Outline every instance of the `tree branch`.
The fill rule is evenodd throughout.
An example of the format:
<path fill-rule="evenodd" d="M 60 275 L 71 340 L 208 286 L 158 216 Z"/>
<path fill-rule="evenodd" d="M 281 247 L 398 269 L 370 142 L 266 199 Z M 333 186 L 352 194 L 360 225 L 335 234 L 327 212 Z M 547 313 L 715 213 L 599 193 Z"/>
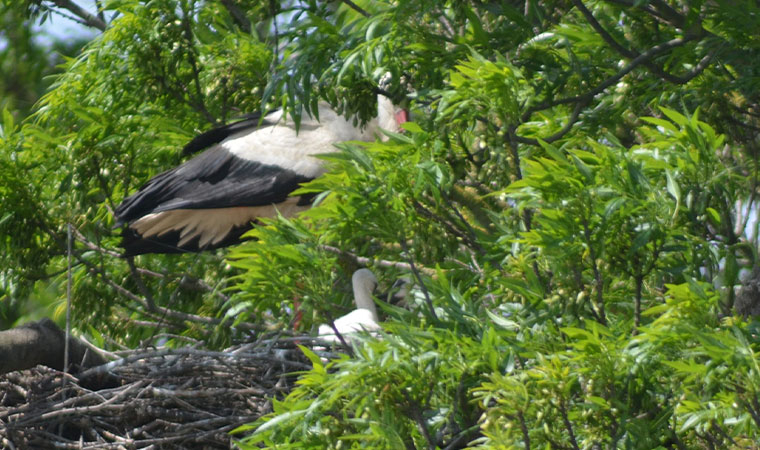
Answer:
<path fill-rule="evenodd" d="M 105 17 L 103 8 L 101 0 L 94 0 L 95 5 L 98 12 L 97 11 L 97 16 L 101 21 L 105 22 Z"/>
<path fill-rule="evenodd" d="M 581 218 L 582 223 L 585 243 L 588 249 L 591 266 L 594 276 L 596 291 L 596 308 L 598 309 L 599 321 L 602 325 L 606 325 L 606 318 L 604 302 L 604 295 L 603 291 L 604 283 L 601 272 L 599 269 L 597 262 L 597 255 L 591 237 L 591 233 L 588 221 L 585 215 Z"/>
<path fill-rule="evenodd" d="M 158 310 L 157 308 L 151 292 L 147 288 L 147 287 L 142 280 L 142 278 L 138 272 L 136 267 L 134 263 L 134 258 L 130 256 L 126 258 L 129 267 L 133 278 L 138 288 L 141 292 L 145 300 L 145 304 L 146 304 L 149 311 L 154 312 Z"/>
<path fill-rule="evenodd" d="M 435 309 L 426 286 L 423 281 L 414 263 L 407 244 L 405 236 L 401 236 L 400 243 L 402 249 L 409 259 L 410 268 L 420 287 L 425 297 L 426 303 L 428 305 L 430 312 L 432 318 L 437 321 L 438 319 Z"/>
<path fill-rule="evenodd" d="M 750 402 L 744 402 L 754 421 L 756 425 L 760 427 L 760 403 L 758 400 L 757 396 L 751 396 Z"/>
<path fill-rule="evenodd" d="M 530 439 L 529 432 L 524 415 L 522 411 L 518 411 L 517 415 L 520 423 L 521 430 L 523 435 L 523 439 L 524 445 L 526 450 L 530 450 L 531 446 L 530 445 Z"/>
<path fill-rule="evenodd" d="M 385 260 L 380 260 L 359 256 L 351 252 L 345 251 L 333 246 L 327 245 L 319 245 L 318 248 L 325 251 L 336 254 L 340 256 L 349 258 L 360 265 L 375 265 L 388 268 L 396 268 L 408 271 L 412 271 L 412 265 L 408 263 Z M 424 267 L 417 267 L 417 269 L 429 276 L 435 275 L 436 270 Z"/>
<path fill-rule="evenodd" d="M 662 2 L 658 0 L 653 0 L 645 4 L 640 4 L 640 2 L 633 0 L 605 0 L 609 3 L 630 7 L 635 7 L 661 20 L 671 26 L 682 29 L 684 29 L 685 17 Z M 656 5 L 657 9 L 651 7 L 651 5 Z"/>
<path fill-rule="evenodd" d="M 357 5 L 357 4 L 350 0 L 341 0 L 344 4 L 363 15 L 365 17 L 370 17 L 371 15 L 366 11 Z"/>
<path fill-rule="evenodd" d="M 212 118 L 212 123 L 215 123 L 213 117 L 205 105 L 203 91 L 199 77 L 201 70 L 198 65 L 195 52 L 194 37 L 190 21 L 190 13 L 184 10 L 182 22 L 184 30 L 184 34 L 188 47 L 188 58 L 192 68 L 193 76 L 193 80 L 196 92 L 196 102 L 202 113 L 208 118 Z"/>
<path fill-rule="evenodd" d="M 222 5 L 227 9 L 233 19 L 238 25 L 245 33 L 250 34 L 252 30 L 251 24 L 250 20 L 246 17 L 244 12 L 231 0 L 221 0 Z"/>
<path fill-rule="evenodd" d="M 559 407 L 563 422 L 569 434 L 570 439 L 570 443 L 572 444 L 574 450 L 580 450 L 579 446 L 576 439 L 573 429 L 573 427 L 569 419 L 564 401 L 560 400 Z"/>
<path fill-rule="evenodd" d="M 152 309 L 149 305 L 147 300 L 140 297 L 107 277 L 104 271 L 82 257 L 74 251 L 73 255 L 80 263 L 87 267 L 90 272 L 99 276 L 110 286 L 119 293 L 136 302 L 146 310 L 154 312 L 175 320 L 194 322 L 215 326 L 227 322 L 227 319 L 218 319 L 186 313 L 161 307 L 154 304 Z M 247 323 L 239 323 L 235 327 L 245 330 L 255 330 L 256 328 L 253 324 Z"/>
<path fill-rule="evenodd" d="M 148 312 L 153 311 L 166 317 L 181 321 L 187 321 L 216 326 L 227 322 L 227 319 L 218 319 L 186 313 L 165 308 L 155 305 L 153 309 L 149 307 L 148 301 L 142 298 L 110 279 L 103 270 L 84 258 L 76 251 L 71 254 L 76 258 L 78 262 L 86 267 L 90 273 L 100 276 L 105 282 L 119 293 L 134 301 L 144 308 Z M 55 233 L 55 232 L 44 225 L 43 229 L 61 248 L 66 249 L 66 243 L 61 241 Z M 257 328 L 253 324 L 241 322 L 235 326 L 242 330 L 254 330 Z"/>
<path fill-rule="evenodd" d="M 81 7 L 70 0 L 52 0 L 53 4 L 58 7 L 69 11 L 73 14 L 82 19 L 86 25 L 103 31 L 107 28 L 107 24 L 97 16 L 93 15 Z"/>
<path fill-rule="evenodd" d="M 554 134 L 545 138 L 541 138 L 544 142 L 549 143 L 553 142 L 561 138 L 572 129 L 572 127 L 577 121 L 581 111 L 588 104 L 588 100 L 581 100 L 576 104 L 572 113 L 566 124 L 561 130 Z M 513 132 L 515 142 L 538 146 L 539 144 L 538 139 L 532 138 L 522 137 Z"/>
<path fill-rule="evenodd" d="M 427 442 L 428 449 L 433 450 L 437 447 L 426 425 L 420 409 L 420 405 L 410 397 L 406 390 L 402 391 L 407 402 L 409 412 L 411 413 L 412 418 L 416 424 L 418 429 Z"/>
<path fill-rule="evenodd" d="M 722 435 L 724 439 L 731 443 L 733 448 L 739 448 L 739 446 L 735 440 L 721 427 L 715 419 L 711 420 L 712 429 L 717 429 L 717 430 L 721 436 Z"/>
<path fill-rule="evenodd" d="M 637 50 L 630 50 L 624 47 L 614 39 L 595 18 L 592 13 L 584 4 L 581 0 L 572 0 L 573 4 L 582 13 L 589 23 L 597 32 L 608 45 L 623 56 L 629 59 L 635 59 L 641 55 Z M 685 84 L 693 78 L 705 68 L 698 71 L 696 67 L 683 76 L 674 75 L 666 71 L 652 61 L 644 61 L 643 64 L 655 74 L 664 80 L 674 84 Z M 709 56 L 708 61 L 712 58 L 711 52 L 705 57 Z"/>
<path fill-rule="evenodd" d="M 486 253 L 484 249 L 476 242 L 473 235 L 469 235 L 457 229 L 458 228 L 447 219 L 436 214 L 428 209 L 416 200 L 413 200 L 413 205 L 416 211 L 429 218 L 443 225 L 450 233 L 459 238 L 469 247 L 473 248 L 481 255 L 485 255 Z"/>
<path fill-rule="evenodd" d="M 608 78 L 594 88 L 580 95 L 544 102 L 528 108 L 521 118 L 523 122 L 527 122 L 533 113 L 559 105 L 566 104 L 584 102 L 588 102 L 595 96 L 616 83 L 635 68 L 669 50 L 683 45 L 697 38 L 697 35 L 688 35 L 682 38 L 676 38 L 657 45 L 648 50 L 632 60 L 622 69 L 616 74 Z"/>
<path fill-rule="evenodd" d="M 686 17 L 674 9 L 663 0 L 650 0 L 650 4 L 654 6 L 660 17 L 664 19 L 669 21 L 674 27 L 684 29 L 686 22 Z M 638 2 L 634 2 L 634 6 L 635 4 Z"/>

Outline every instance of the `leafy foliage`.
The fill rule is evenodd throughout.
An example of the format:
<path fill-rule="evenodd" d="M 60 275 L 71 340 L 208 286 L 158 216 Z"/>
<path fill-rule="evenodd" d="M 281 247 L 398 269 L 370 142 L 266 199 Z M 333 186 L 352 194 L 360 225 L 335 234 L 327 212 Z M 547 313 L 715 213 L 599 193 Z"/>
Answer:
<path fill-rule="evenodd" d="M 352 308 L 349 275 L 359 266 L 371 265 L 385 289 L 403 275 L 415 284 L 403 307 L 380 301 L 384 332 L 377 338 L 366 336 L 336 361 L 326 361 L 304 348 L 314 366 L 286 398 L 273 399 L 273 414 L 238 430 L 241 448 L 722 448 L 755 446 L 760 422 L 757 321 L 734 314 L 734 297 L 743 273 L 757 265 L 757 44 L 752 40 L 755 3 L 574 1 L 568 2 L 273 2 L 238 8 L 230 2 L 161 1 L 109 3 L 119 16 L 76 58 L 69 61 L 31 120 L 18 124 L 8 114 L 3 118 L 0 199 L 13 208 L 0 214 L 4 249 L 1 278 L 10 296 L 60 287 L 67 223 L 76 228 L 75 315 L 81 330 L 96 322 L 118 341 L 133 345 L 157 329 L 222 345 L 265 330 L 288 333 L 297 301 L 303 314 L 298 332 L 307 332 Z M 342 143 L 338 152 L 325 157 L 329 173 L 300 189 L 317 195 L 316 207 L 296 218 L 265 221 L 250 233 L 251 240 L 227 253 L 226 263 L 216 255 L 141 256 L 134 267 L 115 257 L 110 209 L 148 177 L 180 161 L 177 150 L 196 132 L 266 104 L 282 106 L 297 119 L 324 100 L 359 124 L 372 116 L 378 89 L 411 107 L 415 120 L 380 143 Z M 392 73 L 392 86 L 377 86 L 384 73 Z"/>
<path fill-rule="evenodd" d="M 8 295 L 26 296 L 38 280 L 42 287 L 65 267 L 66 229 L 69 222 L 77 228 L 76 240 L 85 244 L 77 258 L 74 291 L 81 312 L 74 315 L 79 324 L 99 322 L 135 343 L 143 334 L 126 333 L 130 315 L 112 308 L 125 300 L 103 301 L 119 293 L 141 290 L 140 295 L 154 298 L 155 302 L 182 310 L 195 311 L 202 307 L 214 312 L 221 297 L 216 287 L 225 270 L 218 257 L 203 255 L 196 258 L 153 258 L 160 262 L 136 279 L 124 262 L 114 258 L 115 239 L 111 212 L 117 203 L 148 177 L 180 161 L 178 150 L 197 131 L 243 113 L 230 107 L 231 101 L 245 112 L 258 109 L 261 103 L 252 93 L 264 87 L 270 52 L 252 36 L 240 32 L 217 5 L 196 8 L 186 3 L 168 1 L 145 5 L 133 1 L 111 5 L 121 13 L 108 29 L 89 44 L 78 58 L 67 61 L 65 70 L 42 100 L 39 110 L 17 133 L 24 138 L 14 147 L 11 140 L 4 144 L 2 161 L 15 162 L 2 182 L 4 189 L 18 194 L 32 189 L 21 206 L 10 209 L 14 216 L 3 224 L 2 233 L 24 240 L 11 242 L 6 246 L 3 278 L 18 287 Z M 22 188 L 12 182 L 19 177 L 36 180 L 34 185 Z M 216 269 L 206 272 L 203 261 L 213 261 Z M 210 300 L 203 300 L 203 291 L 211 292 Z M 234 49 L 235 64 L 227 63 Z M 24 228 L 24 234 L 15 233 L 13 228 Z M 9 133 L 12 123 L 5 126 Z"/>
<path fill-rule="evenodd" d="M 310 272 L 335 258 L 318 250 L 327 245 L 350 247 L 381 260 L 397 254 L 400 235 L 408 239 L 408 253 L 419 265 L 438 265 L 437 279 L 425 279 L 425 289 L 434 301 L 436 315 L 429 312 L 419 291 L 411 313 L 390 309 L 385 327 L 389 333 L 355 348 L 355 356 L 326 364 L 314 358 L 315 368 L 301 379 L 301 386 L 283 402 L 277 402 L 271 423 L 265 420 L 243 447 L 259 443 L 312 448 L 346 445 L 357 440 L 382 448 L 445 446 L 477 436 L 473 427 L 478 422 L 482 436 L 470 444 L 486 447 L 573 444 L 583 448 L 599 444 L 612 447 L 642 448 L 702 442 L 708 434 L 691 426 L 708 416 L 735 442 L 752 442 L 754 431 L 747 432 L 755 407 L 735 400 L 746 392 L 757 392 L 747 377 L 719 393 L 703 385 L 704 378 L 693 376 L 695 367 L 706 373 L 709 361 L 697 359 L 707 338 L 719 341 L 709 362 L 730 356 L 732 345 L 747 347 L 748 361 L 755 361 L 753 328 L 735 320 L 719 322 L 720 298 L 710 286 L 692 281 L 706 270 L 716 270 L 728 250 L 689 230 L 704 230 L 705 203 L 686 198 L 690 192 L 736 192 L 743 178 L 719 164 L 717 152 L 724 140 L 703 122 L 664 109 L 677 123 L 647 119 L 661 126 L 641 131 L 649 140 L 629 149 L 613 141 L 582 139 L 559 148 L 544 143 L 542 154 L 523 162 L 522 178 L 497 195 L 507 195 L 518 203 L 503 215 L 531 212 L 531 230 L 513 234 L 511 239 L 481 231 L 473 236 L 478 244 L 490 241 L 487 255 L 447 242 L 454 224 L 432 220 L 425 226 L 403 219 L 416 211 L 413 204 L 444 204 L 441 179 L 430 175 L 430 164 L 423 162 L 431 136 L 415 126 L 393 142 L 366 145 L 362 154 L 349 145 L 342 154 L 331 158 L 335 169 L 306 189 L 331 189 L 330 195 L 305 219 L 317 234 L 289 241 L 300 250 L 287 255 L 287 265 L 308 280 L 317 279 Z M 256 260 L 253 255 L 280 255 L 272 245 L 270 228 L 259 228 L 261 240 L 241 246 L 233 255 L 247 265 L 241 288 L 250 299 L 260 281 L 251 274 L 271 274 L 279 259 Z M 700 402 L 711 402 L 708 411 L 722 410 L 694 418 Z M 463 264 L 468 256 L 494 265 L 485 268 Z M 675 393 L 693 390 L 698 400 L 686 400 Z M 358 241 L 332 241 L 342 236 L 362 236 Z M 273 224 L 281 237 L 288 222 Z M 714 167 L 713 175 L 707 175 L 696 167 Z M 429 365 L 400 368 L 423 359 Z M 313 298 L 323 305 L 332 297 L 325 295 Z M 449 260 L 441 260 L 435 249 L 443 249 Z M 493 258 L 498 248 L 503 260 Z"/>

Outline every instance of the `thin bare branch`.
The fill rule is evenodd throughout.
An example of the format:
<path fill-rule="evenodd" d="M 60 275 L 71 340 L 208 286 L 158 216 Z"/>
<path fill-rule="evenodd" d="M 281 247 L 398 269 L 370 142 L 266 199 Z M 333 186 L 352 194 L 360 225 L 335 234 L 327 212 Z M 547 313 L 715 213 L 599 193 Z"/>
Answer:
<path fill-rule="evenodd" d="M 318 247 L 323 250 L 340 256 L 349 258 L 358 264 L 367 266 L 372 265 L 376 265 L 381 267 L 394 268 L 410 271 L 412 270 L 411 264 L 404 262 L 382 260 L 359 256 L 351 252 L 345 251 L 333 246 L 327 245 L 319 245 Z M 418 267 L 417 269 L 429 276 L 433 276 L 436 273 L 434 269 L 423 267 Z"/>
<path fill-rule="evenodd" d="M 413 205 L 416 211 L 429 218 L 432 219 L 441 224 L 452 234 L 465 242 L 467 246 L 476 249 L 481 254 L 485 253 L 483 249 L 474 241 L 472 237 L 461 231 L 447 219 L 436 214 L 427 208 L 416 200 L 414 200 Z"/>
<path fill-rule="evenodd" d="M 605 0 L 609 3 L 627 7 L 635 7 L 671 26 L 678 28 L 682 28 L 685 21 L 685 18 L 673 10 L 667 10 L 661 11 L 651 6 L 656 2 L 641 3 L 634 0 Z"/>
<path fill-rule="evenodd" d="M 559 407 L 560 411 L 565 427 L 568 432 L 570 438 L 570 442 L 572 445 L 574 450 L 580 450 L 577 440 L 575 436 L 572 424 L 569 419 L 569 418 L 565 404 L 563 400 L 560 400 Z"/>
<path fill-rule="evenodd" d="M 197 61 L 194 45 L 195 40 L 193 34 L 191 25 L 190 12 L 183 11 L 183 17 L 182 22 L 186 41 L 189 48 L 188 53 L 188 58 L 192 68 L 193 74 L 193 82 L 195 87 L 196 99 L 195 103 L 198 109 L 213 123 L 215 120 L 212 115 L 208 110 L 205 104 L 203 92 L 200 80 L 200 74 L 201 70 Z"/>
<path fill-rule="evenodd" d="M 635 50 L 626 48 L 615 40 L 613 36 L 605 30 L 603 26 L 597 21 L 593 14 L 584 4 L 581 0 L 572 0 L 573 4 L 582 13 L 589 23 L 608 45 L 623 56 L 629 59 L 634 59 L 640 56 L 639 52 Z M 644 61 L 643 65 L 650 69 L 656 75 L 664 80 L 674 84 L 685 84 L 702 71 L 695 67 L 684 76 L 680 76 L 674 75 L 666 71 L 652 61 Z M 706 56 L 713 54 L 710 52 Z M 711 55 L 708 60 L 712 59 Z"/>
<path fill-rule="evenodd" d="M 145 299 L 145 303 L 148 310 L 153 312 L 157 311 L 157 308 L 151 292 L 148 290 L 136 268 L 133 257 L 127 257 L 126 260 L 130 269 L 133 278 L 140 291 Z"/>
<path fill-rule="evenodd" d="M 147 300 L 137 295 L 110 279 L 102 270 L 83 258 L 75 252 L 74 255 L 80 263 L 84 264 L 90 272 L 100 276 L 105 282 L 120 294 L 136 302 L 147 311 L 152 311 L 170 319 L 199 323 L 216 326 L 229 321 L 225 319 L 219 319 L 196 315 L 182 312 L 158 306 L 154 304 L 152 309 L 148 304 Z M 254 324 L 240 322 L 235 327 L 244 330 L 253 330 L 257 328 Z"/>
<path fill-rule="evenodd" d="M 97 10 L 97 16 L 100 20 L 104 22 L 106 21 L 104 13 L 103 5 L 101 0 L 94 0 L 95 6 Z"/>
<path fill-rule="evenodd" d="M 425 299 L 430 311 L 431 316 L 434 320 L 438 320 L 438 318 L 433 304 L 426 286 L 423 281 L 414 263 L 412 256 L 406 243 L 406 239 L 403 235 L 400 240 L 400 244 L 404 253 L 408 256 L 410 268 L 418 284 L 424 295 Z"/>
<path fill-rule="evenodd" d="M 686 23 L 686 17 L 674 9 L 668 4 L 662 0 L 650 0 L 650 4 L 655 7 L 656 11 L 658 12 L 659 16 L 667 20 L 674 26 L 677 28 L 683 28 Z"/>
<path fill-rule="evenodd" d="M 245 33 L 250 34 L 252 30 L 251 24 L 250 20 L 246 17 L 244 12 L 231 0 L 221 0 L 222 5 L 227 9 L 233 19 L 237 24 Z"/>
<path fill-rule="evenodd" d="M 121 256 L 118 252 L 101 247 L 90 241 L 76 228 L 73 228 L 73 230 L 76 240 L 81 243 L 91 250 L 97 251 L 99 253 L 114 257 L 119 257 Z"/>
<path fill-rule="evenodd" d="M 320 344 L 302 336 L 300 342 L 264 339 L 218 351 L 201 348 L 131 350 L 111 363 L 101 364 L 91 371 L 81 372 L 67 383 L 65 400 L 61 400 L 61 384 L 48 382 L 62 376 L 60 372 L 43 366 L 3 375 L 0 383 L 13 391 L 12 399 L 6 396 L 0 408 L 0 420 L 4 445 L 9 448 L 23 443 L 22 448 L 149 448 L 153 446 L 163 448 L 229 448 L 232 444 L 229 432 L 243 424 L 251 423 L 271 410 L 271 398 L 280 397 L 292 389 L 295 377 L 289 374 L 296 370 L 308 370 L 312 366 L 296 345 L 313 347 Z M 61 426 L 67 433 L 50 433 Z"/>
<path fill-rule="evenodd" d="M 553 107 L 558 105 L 585 102 L 589 101 L 609 87 L 613 85 L 637 67 L 674 48 L 684 45 L 689 42 L 700 37 L 696 35 L 688 35 L 682 38 L 676 38 L 657 45 L 648 50 L 632 60 L 616 74 L 608 78 L 589 91 L 572 97 L 568 97 L 544 102 L 528 108 L 522 116 L 522 122 L 528 121 L 533 113 Z"/>
<path fill-rule="evenodd" d="M 523 439 L 524 445 L 526 450 L 530 450 L 531 446 L 530 445 L 530 439 L 529 432 L 526 421 L 524 415 L 522 411 L 518 411 L 517 415 L 520 423 L 521 430 L 523 435 Z"/>
<path fill-rule="evenodd" d="M 408 410 L 418 429 L 427 442 L 427 447 L 429 450 L 433 450 L 437 447 L 428 429 L 422 414 L 420 405 L 414 400 L 410 396 L 406 390 L 402 391 L 407 403 Z"/>
<path fill-rule="evenodd" d="M 341 0 L 342 2 L 352 9 L 358 12 L 364 16 L 365 17 L 370 17 L 370 14 L 366 11 L 357 5 L 357 4 L 350 0 Z"/>
<path fill-rule="evenodd" d="M 70 0 L 52 0 L 53 4 L 58 7 L 67 10 L 76 16 L 82 19 L 84 24 L 91 27 L 99 29 L 101 31 L 105 31 L 107 24 L 98 17 L 90 13 L 86 10 Z"/>
<path fill-rule="evenodd" d="M 582 100 L 577 102 L 565 126 L 558 132 L 545 138 L 541 138 L 544 142 L 551 143 L 563 137 L 566 133 L 570 131 L 579 118 L 580 113 L 587 104 L 587 100 Z M 538 139 L 532 138 L 522 137 L 514 133 L 514 140 L 520 143 L 534 145 L 539 145 Z"/>

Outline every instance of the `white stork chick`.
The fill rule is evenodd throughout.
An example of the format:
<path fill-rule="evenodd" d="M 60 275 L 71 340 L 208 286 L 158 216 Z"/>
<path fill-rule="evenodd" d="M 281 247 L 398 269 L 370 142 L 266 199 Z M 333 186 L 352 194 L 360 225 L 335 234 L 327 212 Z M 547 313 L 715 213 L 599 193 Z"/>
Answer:
<path fill-rule="evenodd" d="M 364 268 L 356 271 L 352 277 L 352 282 L 354 299 L 357 309 L 333 321 L 334 326 L 340 334 L 346 341 L 350 340 L 352 334 L 362 331 L 373 332 L 381 329 L 375 304 L 372 297 L 372 293 L 377 285 L 377 280 L 375 276 L 369 269 Z M 321 324 L 318 330 L 318 339 L 333 343 L 340 343 L 340 340 L 332 327 L 328 324 Z"/>
<path fill-rule="evenodd" d="M 279 111 L 267 115 L 262 122 L 259 115 L 197 135 L 185 148 L 185 154 L 207 148 L 203 153 L 177 167 L 155 176 L 115 209 L 116 226 L 124 225 L 122 245 L 125 256 L 147 253 L 171 253 L 197 251 L 224 247 L 238 242 L 241 235 L 260 217 L 273 217 L 278 212 L 286 217 L 310 207 L 311 197 L 288 197 L 299 185 L 320 176 L 324 171 L 323 162 L 313 156 L 337 151 L 335 143 L 352 140 L 371 141 L 379 135 L 379 128 L 396 131 L 404 115 L 397 116 L 391 101 L 378 94 L 378 116 L 361 129 L 323 103 L 318 105 L 319 120 L 303 115 L 298 133 L 292 119 Z"/>

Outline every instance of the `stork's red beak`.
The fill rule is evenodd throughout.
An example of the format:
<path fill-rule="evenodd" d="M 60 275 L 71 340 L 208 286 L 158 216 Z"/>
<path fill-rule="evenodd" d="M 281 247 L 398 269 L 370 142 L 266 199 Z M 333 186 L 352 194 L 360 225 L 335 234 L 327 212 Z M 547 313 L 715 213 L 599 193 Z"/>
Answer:
<path fill-rule="evenodd" d="M 402 109 L 395 113 L 395 117 L 396 123 L 399 126 L 404 123 L 408 121 L 408 112 L 406 109 Z"/>

